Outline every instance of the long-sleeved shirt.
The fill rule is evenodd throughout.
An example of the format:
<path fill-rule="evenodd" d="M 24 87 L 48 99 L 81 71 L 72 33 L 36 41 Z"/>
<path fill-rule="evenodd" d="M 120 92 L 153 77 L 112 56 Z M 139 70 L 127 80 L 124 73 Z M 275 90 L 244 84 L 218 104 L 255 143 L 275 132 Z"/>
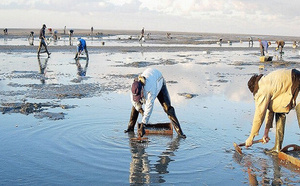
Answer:
<path fill-rule="evenodd" d="M 159 71 L 156 69 L 148 68 L 140 75 L 146 78 L 146 82 L 144 86 L 144 91 L 145 105 L 144 112 L 142 120 L 142 124 L 143 123 L 147 124 L 152 113 L 155 99 L 159 93 L 162 88 L 162 87 L 165 82 L 165 81 L 160 71 Z M 132 93 L 131 95 L 131 99 L 132 105 L 136 108 L 137 112 L 141 107 L 133 101 L 132 97 Z"/>
<path fill-rule="evenodd" d="M 291 110 L 295 103 L 293 102 L 292 83 L 292 70 L 287 70 L 283 69 L 285 70 L 280 70 L 274 71 L 267 75 L 261 78 L 258 83 L 259 88 L 257 92 L 254 97 L 255 103 L 255 112 L 250 136 L 254 136 L 258 135 L 258 133 L 265 118 L 266 118 L 266 127 L 268 128 L 272 127 L 273 120 L 274 116 L 274 113 L 287 113 Z"/>

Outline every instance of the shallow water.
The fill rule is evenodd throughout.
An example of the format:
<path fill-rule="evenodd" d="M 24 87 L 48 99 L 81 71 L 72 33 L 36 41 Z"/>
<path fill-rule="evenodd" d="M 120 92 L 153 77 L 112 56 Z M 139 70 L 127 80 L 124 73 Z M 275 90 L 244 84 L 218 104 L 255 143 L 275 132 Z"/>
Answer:
<path fill-rule="evenodd" d="M 271 140 L 267 145 L 258 144 L 248 149 L 243 148 L 244 156 L 240 158 L 234 151 L 233 142 L 241 143 L 245 141 L 250 131 L 254 108 L 253 98 L 247 87 L 247 82 L 253 73 L 267 73 L 279 68 L 298 68 L 300 60 L 298 53 L 293 50 L 286 50 L 282 59 L 271 63 L 259 63 L 259 53 L 244 51 L 221 51 L 208 53 L 196 52 L 107 53 L 91 54 L 87 68 L 85 60 L 80 60 L 82 70 L 77 66 L 72 53 L 52 53 L 51 58 L 41 57 L 39 61 L 34 53 L 2 53 L 0 60 L 0 94 L 1 103 L 49 103 L 53 105 L 66 105 L 70 107 L 43 107 L 40 112 L 23 114 L 19 112 L 7 112 L 0 115 L 0 142 L 1 148 L 0 163 L 1 167 L 0 174 L 1 185 L 102 185 L 155 184 L 163 183 L 170 185 L 247 185 L 256 181 L 260 184 L 280 183 L 294 185 L 300 184 L 299 169 L 289 165 L 263 153 L 263 148 L 271 148 L 274 144 L 275 135 L 273 129 L 270 135 Z M 187 139 L 177 138 L 176 132 L 172 136 L 154 135 L 149 136 L 150 143 L 139 144 L 129 141 L 133 134 L 126 134 L 122 131 L 127 128 L 131 106 L 129 92 L 132 79 L 148 67 L 158 68 L 165 76 L 172 103 Z M 284 144 L 299 143 L 300 135 L 295 113 L 291 111 L 287 118 L 286 134 Z M 157 101 L 150 120 L 153 123 L 169 121 L 167 117 Z M 63 113 L 65 118 L 37 117 L 38 113 Z M 196 95 L 190 99 L 183 97 L 184 93 Z"/>
<path fill-rule="evenodd" d="M 218 38 L 210 39 L 206 39 L 208 38 L 196 40 L 187 39 L 185 42 L 191 43 L 189 44 L 181 43 L 177 41 L 183 38 L 180 37 L 179 39 L 174 38 L 169 40 L 163 37 L 163 38 L 159 35 L 154 35 L 149 38 L 146 38 L 144 42 L 138 42 L 138 36 L 124 35 L 112 35 L 110 36 L 96 36 L 90 37 L 92 36 L 79 37 L 86 40 L 87 46 L 139 46 L 141 45 L 145 47 L 149 46 L 150 47 L 232 47 L 230 48 L 241 47 L 248 48 L 250 44 L 246 41 L 240 42 L 233 42 L 229 43 L 228 41 L 223 41 L 221 44 L 217 42 Z M 29 46 L 29 42 L 28 38 L 20 37 L 15 37 L 5 36 L 0 39 L 0 46 Z M 67 46 L 72 45 L 76 46 L 77 38 L 73 36 L 70 43 L 68 36 L 62 36 L 56 41 L 53 40 L 53 37 L 47 36 L 47 42 L 49 46 Z M 34 37 L 33 45 L 38 47 L 39 43 L 39 37 Z M 253 47 L 259 47 L 259 42 L 254 40 Z M 292 42 L 287 41 L 286 46 L 292 47 Z M 195 41 L 195 42 L 199 41 L 200 44 L 194 44 L 190 41 Z M 269 47 L 275 48 L 276 43 Z M 275 43 L 275 40 L 270 42 Z M 159 37 L 159 43 L 157 41 Z M 212 44 L 207 44 L 206 42 L 210 43 Z M 128 38 L 132 37 L 132 39 Z"/>

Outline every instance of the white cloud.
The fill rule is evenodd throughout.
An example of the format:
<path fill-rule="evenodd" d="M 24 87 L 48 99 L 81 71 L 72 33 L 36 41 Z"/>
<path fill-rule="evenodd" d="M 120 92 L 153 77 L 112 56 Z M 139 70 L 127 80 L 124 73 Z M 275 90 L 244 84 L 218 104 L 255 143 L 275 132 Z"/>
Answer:
<path fill-rule="evenodd" d="M 107 0 L 107 2 L 117 6 L 122 6 L 126 4 L 130 4 L 135 0 Z"/>

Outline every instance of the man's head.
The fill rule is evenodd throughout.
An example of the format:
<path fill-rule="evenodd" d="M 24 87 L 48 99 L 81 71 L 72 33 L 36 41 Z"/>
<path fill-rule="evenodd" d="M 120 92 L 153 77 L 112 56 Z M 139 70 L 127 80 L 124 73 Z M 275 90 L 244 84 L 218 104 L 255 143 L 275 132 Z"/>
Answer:
<path fill-rule="evenodd" d="M 46 26 L 47 25 L 43 24 L 43 28 L 46 28 Z"/>
<path fill-rule="evenodd" d="M 134 80 L 133 84 L 132 85 L 132 91 L 133 99 L 135 102 L 139 102 L 143 96 L 143 90 L 142 83 L 139 81 Z"/>
<path fill-rule="evenodd" d="M 258 75 L 257 74 L 253 75 L 249 80 L 248 83 L 248 87 L 251 93 L 253 93 L 254 96 L 258 90 L 259 86 L 258 88 L 258 82 L 263 75 L 262 74 Z"/>
<path fill-rule="evenodd" d="M 77 46 L 80 46 L 81 45 L 81 41 L 79 40 L 82 38 L 78 38 L 77 42 Z"/>
<path fill-rule="evenodd" d="M 271 44 L 270 40 L 268 43 L 268 46 L 272 45 Z"/>

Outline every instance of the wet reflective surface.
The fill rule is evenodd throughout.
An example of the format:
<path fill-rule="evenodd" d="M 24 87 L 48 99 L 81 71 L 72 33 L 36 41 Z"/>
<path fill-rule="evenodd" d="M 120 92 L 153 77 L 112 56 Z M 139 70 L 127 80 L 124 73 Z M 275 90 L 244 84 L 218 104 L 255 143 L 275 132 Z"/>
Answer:
<path fill-rule="evenodd" d="M 264 154 L 263 149 L 273 147 L 275 139 L 274 129 L 270 134 L 271 141 L 267 145 L 257 144 L 248 149 L 243 148 L 244 156 L 239 156 L 234 152 L 233 142 L 240 143 L 245 141 L 250 131 L 254 109 L 254 102 L 251 94 L 247 87 L 247 82 L 253 73 L 267 73 L 280 68 L 298 68 L 300 60 L 297 50 L 287 49 L 283 57 L 271 63 L 259 63 L 259 51 L 214 51 L 210 53 L 194 52 L 145 52 L 103 53 L 91 54 L 88 62 L 83 58 L 78 61 L 74 61 L 75 49 L 73 53 L 52 53 L 50 59 L 43 55 L 39 58 L 33 53 L 1 53 L 0 62 L 0 94 L 2 114 L 0 116 L 0 144 L 1 148 L 0 163 L 0 182 L 5 185 L 121 185 L 137 184 L 200 185 L 245 185 L 252 183 L 262 185 L 281 184 L 300 185 L 299 169 L 268 155 Z M 129 140 L 136 134 L 126 134 L 122 131 L 127 128 L 131 106 L 129 92 L 132 79 L 148 67 L 158 68 L 166 79 L 172 103 L 175 109 L 183 131 L 187 136 L 186 140 L 178 138 L 176 133 L 172 136 L 150 135 L 148 143 L 136 143 Z M 283 146 L 293 143 L 299 144 L 300 134 L 294 109 L 287 115 L 286 134 Z M 169 121 L 159 103 L 156 101 L 150 121 L 153 123 Z M 20 112 L 22 103 L 30 103 L 27 112 Z M 33 110 L 35 104 L 41 105 Z M 186 94 L 195 95 L 187 98 Z"/>

